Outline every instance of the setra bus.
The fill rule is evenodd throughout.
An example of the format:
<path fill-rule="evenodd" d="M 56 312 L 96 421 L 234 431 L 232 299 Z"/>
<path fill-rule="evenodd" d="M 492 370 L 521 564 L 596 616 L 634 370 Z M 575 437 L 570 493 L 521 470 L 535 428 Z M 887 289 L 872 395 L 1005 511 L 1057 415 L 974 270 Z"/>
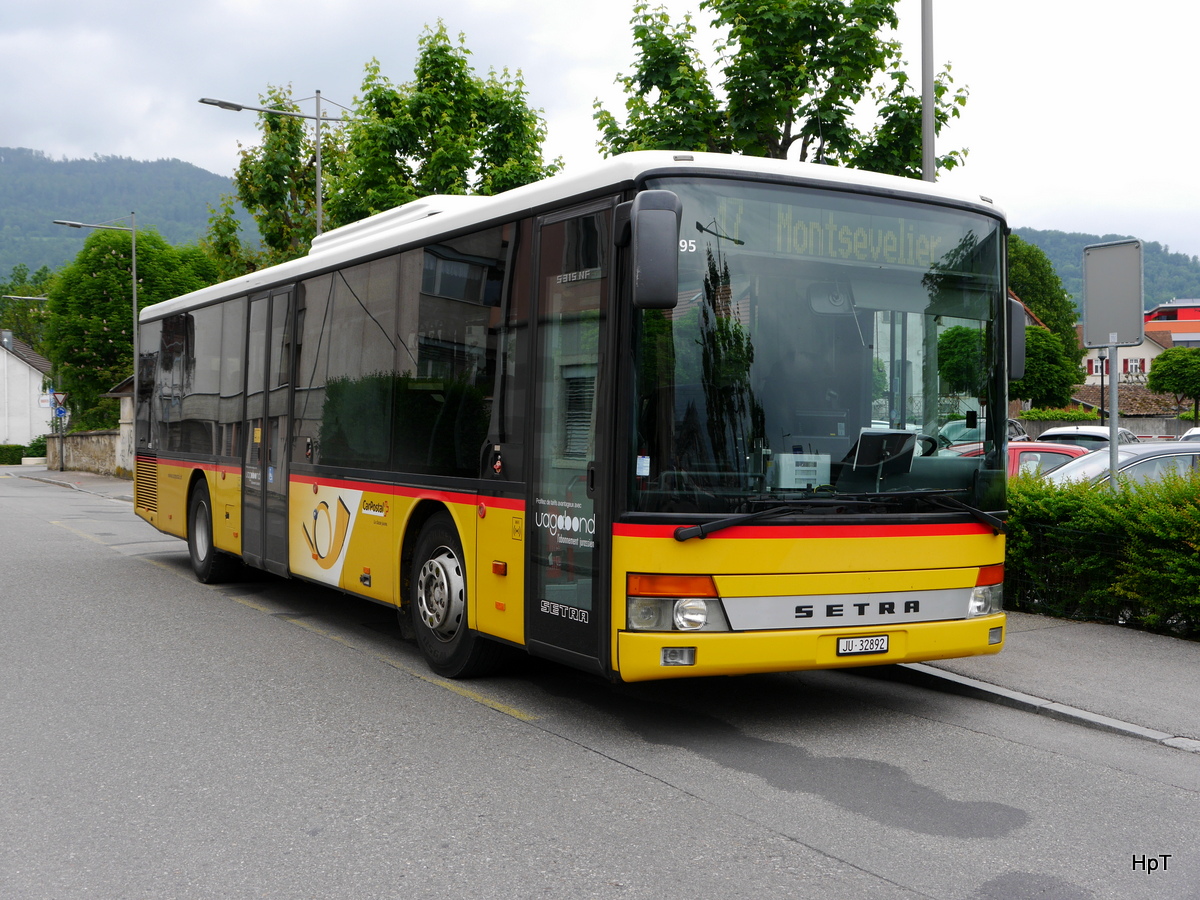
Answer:
<path fill-rule="evenodd" d="M 136 389 L 135 512 L 160 530 L 187 540 L 195 575 L 205 583 L 230 577 L 239 562 L 394 606 L 433 670 L 451 678 L 484 674 L 513 648 L 623 681 L 895 663 L 999 652 L 1004 643 L 1003 583 L 1007 380 L 1023 365 L 1023 323 L 1005 290 L 1005 220 L 986 198 L 962 197 L 929 183 L 816 165 L 701 153 L 635 152 L 492 197 L 428 197 L 316 237 L 307 256 L 143 309 Z M 980 456 L 940 455 L 937 433 L 948 417 L 963 417 L 983 441 Z"/>

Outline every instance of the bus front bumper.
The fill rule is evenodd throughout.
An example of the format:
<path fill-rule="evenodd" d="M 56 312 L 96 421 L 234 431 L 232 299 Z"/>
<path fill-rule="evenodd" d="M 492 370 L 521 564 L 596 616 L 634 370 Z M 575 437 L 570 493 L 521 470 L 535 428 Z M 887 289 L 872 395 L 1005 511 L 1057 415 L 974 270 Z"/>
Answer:
<path fill-rule="evenodd" d="M 881 665 L 1000 653 L 1006 637 L 1006 617 L 1004 612 L 965 620 L 941 621 L 860 629 L 805 629 L 750 632 L 620 632 L 617 637 L 619 678 L 627 682 L 684 677 L 746 674 Z M 838 655 L 838 638 L 875 637 L 887 635 L 887 652 Z M 690 659 L 693 664 L 665 664 L 666 660 Z"/>

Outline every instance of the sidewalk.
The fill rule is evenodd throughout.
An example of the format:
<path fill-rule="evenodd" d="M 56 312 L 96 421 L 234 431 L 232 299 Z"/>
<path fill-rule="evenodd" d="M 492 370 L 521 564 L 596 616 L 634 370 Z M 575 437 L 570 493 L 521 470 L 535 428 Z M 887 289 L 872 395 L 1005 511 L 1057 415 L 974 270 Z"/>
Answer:
<path fill-rule="evenodd" d="M 133 481 L 81 471 L 65 471 L 49 470 L 44 466 L 7 466 L 0 469 L 1 474 L 54 484 L 92 494 L 133 503 Z"/>
<path fill-rule="evenodd" d="M 1200 642 L 1182 640 L 1111 625 L 1066 620 L 1009 611 L 1006 647 L 999 655 L 940 661 L 906 667 L 919 674 L 937 675 L 945 687 L 965 693 L 986 692 L 990 700 L 1096 727 L 1128 734 L 1200 753 Z"/>
<path fill-rule="evenodd" d="M 903 677 L 939 690 L 947 690 L 1200 753 L 1200 642 L 1186 641 L 1109 625 L 1071 621 L 1009 611 L 1007 644 L 999 655 L 906 665 Z M 44 467 L 0 467 L 0 474 L 56 484 L 95 495 L 132 502 L 134 489 L 130 481 L 82 472 L 47 471 Z"/>

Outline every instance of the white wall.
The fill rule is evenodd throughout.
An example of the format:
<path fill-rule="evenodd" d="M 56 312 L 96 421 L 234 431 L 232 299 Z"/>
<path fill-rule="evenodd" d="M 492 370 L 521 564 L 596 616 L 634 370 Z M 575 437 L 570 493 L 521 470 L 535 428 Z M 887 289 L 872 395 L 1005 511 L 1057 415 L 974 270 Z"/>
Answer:
<path fill-rule="evenodd" d="M 38 406 L 42 391 L 42 374 L 11 352 L 0 346 L 0 444 L 28 445 L 35 437 L 49 432 L 52 410 Z"/>

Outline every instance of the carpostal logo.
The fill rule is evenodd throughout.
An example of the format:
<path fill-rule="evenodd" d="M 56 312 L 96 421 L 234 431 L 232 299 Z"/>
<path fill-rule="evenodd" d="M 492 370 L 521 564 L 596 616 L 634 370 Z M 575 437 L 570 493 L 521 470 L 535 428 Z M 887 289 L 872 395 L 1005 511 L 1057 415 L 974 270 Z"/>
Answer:
<path fill-rule="evenodd" d="M 360 508 L 363 514 L 387 518 L 389 511 L 389 503 L 386 501 L 375 501 L 364 498 Z"/>

